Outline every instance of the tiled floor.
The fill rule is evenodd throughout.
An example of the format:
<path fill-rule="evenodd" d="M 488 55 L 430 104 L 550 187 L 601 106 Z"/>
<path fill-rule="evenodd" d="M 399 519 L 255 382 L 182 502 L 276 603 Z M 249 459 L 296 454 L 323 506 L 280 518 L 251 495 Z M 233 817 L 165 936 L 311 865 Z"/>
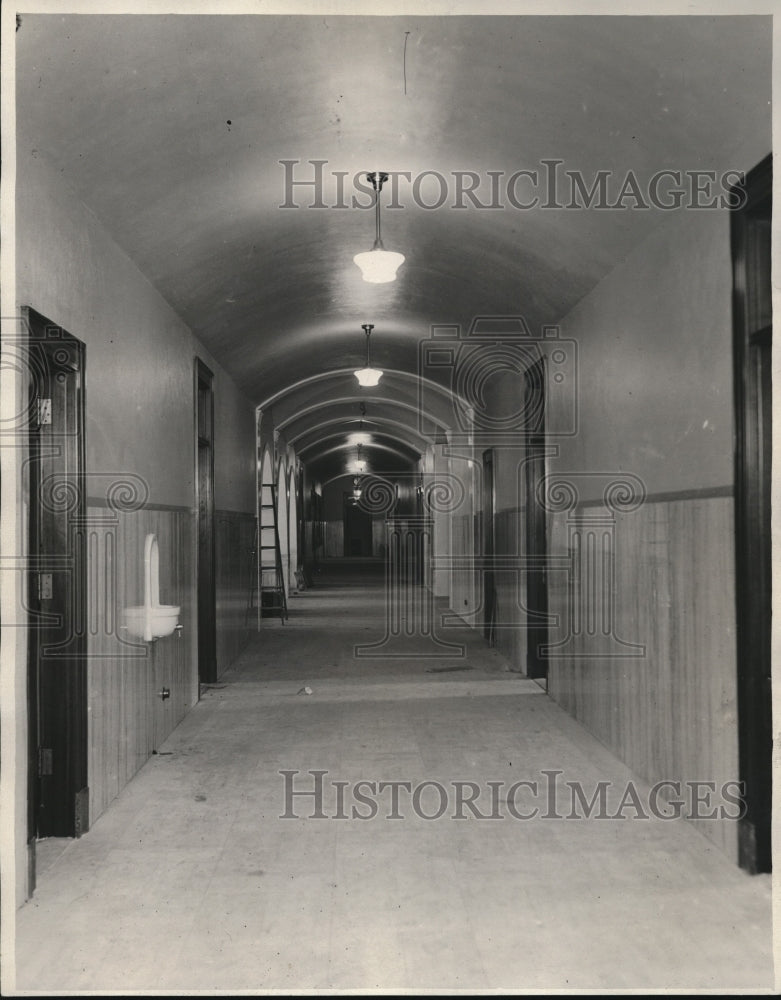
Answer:
<path fill-rule="evenodd" d="M 17 989 L 40 992 L 99 991 L 497 990 L 613 989 L 768 990 L 772 987 L 769 877 L 750 878 L 727 861 L 684 821 L 513 818 L 506 792 L 513 780 L 543 780 L 543 770 L 561 770 L 559 781 L 612 782 L 614 798 L 631 775 L 613 756 L 553 704 L 536 684 L 508 671 L 501 657 L 464 629 L 465 659 L 355 659 L 352 644 L 382 636 L 381 589 L 340 585 L 314 589 L 292 599 L 289 623 L 269 622 L 232 670 L 202 700 L 85 837 L 68 845 L 43 874 L 34 898 L 18 913 Z M 358 781 L 440 782 L 419 790 L 417 814 L 410 794 L 399 789 L 399 819 L 387 819 L 391 789 L 364 794 L 379 805 L 377 817 L 338 819 L 336 782 L 344 782 L 344 813 L 371 811 L 353 795 Z M 283 770 L 298 770 L 293 790 L 314 787 L 309 770 L 323 770 L 323 819 L 310 818 L 314 798 L 294 797 L 287 820 Z M 492 781 L 499 819 L 451 818 L 458 808 L 453 782 L 475 782 L 480 812 L 489 813 Z M 529 795 L 516 798 L 518 811 L 547 802 Z M 447 807 L 440 819 L 423 819 L 443 804 Z"/>

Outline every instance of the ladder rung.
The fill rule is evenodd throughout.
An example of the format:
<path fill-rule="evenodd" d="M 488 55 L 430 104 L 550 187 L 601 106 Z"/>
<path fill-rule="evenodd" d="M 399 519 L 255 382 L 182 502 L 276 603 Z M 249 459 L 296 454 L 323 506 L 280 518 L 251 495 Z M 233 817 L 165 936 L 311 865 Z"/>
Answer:
<path fill-rule="evenodd" d="M 287 598 L 282 568 L 277 511 L 277 500 L 278 492 L 276 483 L 260 483 L 258 510 L 272 511 L 271 524 L 263 524 L 259 521 L 256 527 L 256 542 L 262 542 L 264 532 L 273 532 L 274 540 L 269 544 L 258 544 L 255 551 L 258 556 L 258 575 L 256 583 L 260 601 L 259 607 L 261 615 L 279 615 L 283 622 L 288 617 Z M 273 558 L 274 562 L 263 562 L 263 553 Z M 262 502 L 270 496 L 272 503 Z M 261 492 L 269 489 L 270 494 Z M 255 606 L 253 597 L 250 603 Z"/>

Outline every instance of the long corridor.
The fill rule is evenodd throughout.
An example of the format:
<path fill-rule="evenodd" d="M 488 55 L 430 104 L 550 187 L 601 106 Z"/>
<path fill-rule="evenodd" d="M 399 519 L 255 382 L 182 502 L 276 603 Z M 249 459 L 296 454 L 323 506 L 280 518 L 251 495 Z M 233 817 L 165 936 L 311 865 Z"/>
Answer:
<path fill-rule="evenodd" d="M 599 782 L 608 782 L 609 814 L 614 814 L 633 775 L 552 701 L 540 685 L 516 673 L 475 631 L 462 627 L 437 633 L 464 648 L 464 656 L 429 656 L 433 647 L 414 636 L 394 657 L 356 655 L 355 643 L 370 647 L 384 636 L 385 605 L 382 575 L 355 572 L 325 578 L 290 599 L 290 621 L 267 620 L 231 669 L 202 693 L 202 699 L 83 838 L 40 844 L 38 889 L 17 916 L 17 990 L 50 993 L 66 991 L 214 991 L 663 989 L 771 991 L 772 985 L 770 876 L 748 877 L 684 820 L 640 819 L 631 807 L 619 818 L 583 817 L 572 784 L 591 798 Z M 646 803 L 649 789 L 634 778 L 638 800 Z"/>

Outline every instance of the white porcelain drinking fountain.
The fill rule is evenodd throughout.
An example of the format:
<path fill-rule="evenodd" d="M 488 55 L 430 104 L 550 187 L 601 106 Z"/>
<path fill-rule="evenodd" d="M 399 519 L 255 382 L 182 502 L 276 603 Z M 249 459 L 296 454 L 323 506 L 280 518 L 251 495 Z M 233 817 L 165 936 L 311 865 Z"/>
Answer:
<path fill-rule="evenodd" d="M 153 532 L 146 535 L 144 550 L 144 605 L 124 609 L 125 624 L 128 635 L 150 642 L 173 633 L 178 626 L 180 606 L 160 604 L 159 595 L 159 551 L 157 539 Z"/>

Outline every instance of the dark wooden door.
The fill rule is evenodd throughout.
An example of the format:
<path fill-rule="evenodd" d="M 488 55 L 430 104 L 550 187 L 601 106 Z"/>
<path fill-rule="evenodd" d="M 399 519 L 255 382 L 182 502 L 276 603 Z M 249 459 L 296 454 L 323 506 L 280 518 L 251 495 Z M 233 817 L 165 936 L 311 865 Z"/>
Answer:
<path fill-rule="evenodd" d="M 216 598 L 215 575 L 214 508 L 214 427 L 213 374 L 201 360 L 196 357 L 195 372 L 196 419 L 197 565 L 198 649 L 199 683 L 214 683 L 217 679 L 216 646 Z"/>
<path fill-rule="evenodd" d="M 29 333 L 30 388 L 29 461 L 29 606 L 28 713 L 29 724 L 28 831 L 33 860 L 35 838 L 80 836 L 88 827 L 87 744 L 86 603 L 84 461 L 84 345 L 30 308 L 23 310 Z"/>
<path fill-rule="evenodd" d="M 744 208 L 732 214 L 735 403 L 736 407 L 736 574 L 738 666 L 738 734 L 740 779 L 744 782 L 746 813 L 739 825 L 739 861 L 750 873 L 771 871 L 771 800 L 772 772 L 771 665 L 771 450 L 772 446 L 771 377 L 772 308 L 771 267 L 772 162 L 770 156 L 746 177 Z"/>
<path fill-rule="evenodd" d="M 344 492 L 344 556 L 349 557 L 369 557 L 373 554 L 372 523 L 372 515 L 362 508 L 352 493 Z"/>
<path fill-rule="evenodd" d="M 546 570 L 547 544 L 545 511 L 538 499 L 538 487 L 545 473 L 545 428 L 544 359 L 540 360 L 525 372 L 524 438 L 525 442 L 524 478 L 525 482 L 525 550 L 528 559 L 526 577 L 527 637 L 527 675 L 534 678 L 547 677 L 549 667 L 543 651 L 548 641 L 548 603 Z"/>

